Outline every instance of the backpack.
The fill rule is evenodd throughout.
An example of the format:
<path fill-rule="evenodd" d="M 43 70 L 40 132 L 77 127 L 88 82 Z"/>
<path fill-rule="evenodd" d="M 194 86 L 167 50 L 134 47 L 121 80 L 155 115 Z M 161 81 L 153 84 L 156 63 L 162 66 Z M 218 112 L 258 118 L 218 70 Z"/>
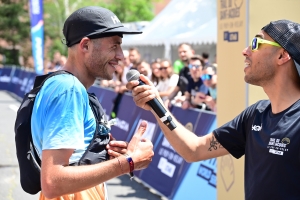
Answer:
<path fill-rule="evenodd" d="M 36 95 L 37 95 L 46 80 L 56 75 L 63 74 L 72 74 L 62 70 L 45 75 L 37 76 L 35 80 L 33 89 L 26 94 L 18 110 L 15 125 L 15 138 L 16 150 L 20 173 L 20 182 L 23 190 L 30 194 L 35 194 L 41 191 L 40 171 L 41 161 L 34 147 L 31 132 L 31 117 Z M 105 148 L 109 141 L 109 134 L 98 134 L 99 130 L 104 133 L 109 133 L 109 128 L 105 113 L 96 96 L 89 93 L 89 103 L 95 118 L 97 127 L 92 140 L 86 151 L 78 163 L 72 164 L 73 165 L 79 165 L 99 163 L 108 159 L 109 157 Z"/>

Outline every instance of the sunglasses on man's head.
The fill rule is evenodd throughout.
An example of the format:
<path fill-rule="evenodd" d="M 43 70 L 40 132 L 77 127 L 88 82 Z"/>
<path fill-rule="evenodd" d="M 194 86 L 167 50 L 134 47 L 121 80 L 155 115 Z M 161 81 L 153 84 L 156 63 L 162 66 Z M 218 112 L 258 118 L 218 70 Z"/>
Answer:
<path fill-rule="evenodd" d="M 201 79 L 204 81 L 205 80 L 211 80 L 213 75 L 207 74 L 203 74 L 205 75 L 202 75 Z"/>
<path fill-rule="evenodd" d="M 254 51 L 258 50 L 259 44 L 267 44 L 279 47 L 281 47 L 278 43 L 266 40 L 256 37 L 254 38 L 253 39 L 251 43 L 251 50 Z"/>
<path fill-rule="evenodd" d="M 190 64 L 188 66 L 191 70 L 194 66 L 196 69 L 203 66 L 201 65 L 194 65 Z"/>

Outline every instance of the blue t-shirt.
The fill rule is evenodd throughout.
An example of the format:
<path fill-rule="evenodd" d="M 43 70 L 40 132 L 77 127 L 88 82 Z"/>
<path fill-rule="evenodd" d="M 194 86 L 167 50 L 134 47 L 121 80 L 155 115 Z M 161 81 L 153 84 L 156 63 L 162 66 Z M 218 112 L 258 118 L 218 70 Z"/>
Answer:
<path fill-rule="evenodd" d="M 68 74 L 63 74 L 61 75 L 57 75 L 47 80 L 42 88 L 36 97 L 31 120 L 33 143 L 41 159 L 42 156 L 42 150 L 51 149 L 73 149 L 75 150 L 71 157 L 70 156 L 69 165 L 79 160 L 92 139 L 96 128 L 96 124 L 93 113 L 89 105 L 89 98 L 86 89 L 82 84 L 75 76 Z"/>

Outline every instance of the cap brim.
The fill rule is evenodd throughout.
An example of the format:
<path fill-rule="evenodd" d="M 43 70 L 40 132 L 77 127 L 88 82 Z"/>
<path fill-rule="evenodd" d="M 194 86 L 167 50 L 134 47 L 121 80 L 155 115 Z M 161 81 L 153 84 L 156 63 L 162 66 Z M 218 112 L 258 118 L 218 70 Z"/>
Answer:
<path fill-rule="evenodd" d="M 125 27 L 119 27 L 111 29 L 110 29 L 106 31 L 102 32 L 103 33 L 114 33 L 129 34 L 140 34 L 143 32 L 141 31 L 135 31 L 131 29 L 129 29 Z"/>

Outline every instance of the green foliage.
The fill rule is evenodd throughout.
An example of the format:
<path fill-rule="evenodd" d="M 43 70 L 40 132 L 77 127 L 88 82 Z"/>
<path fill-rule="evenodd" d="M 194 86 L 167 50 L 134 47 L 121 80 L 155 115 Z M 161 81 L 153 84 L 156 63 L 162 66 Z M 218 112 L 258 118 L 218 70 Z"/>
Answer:
<path fill-rule="evenodd" d="M 108 0 L 104 1 L 92 0 L 87 1 L 79 0 L 43 0 L 44 16 L 44 22 L 45 44 L 47 44 L 45 50 L 46 58 L 52 58 L 53 52 L 58 51 L 63 55 L 67 55 L 67 47 L 61 43 L 61 39 L 64 37 L 62 31 L 65 19 L 73 12 L 79 8 L 87 6 L 101 6 L 109 9 L 117 15 L 121 22 L 148 21 L 153 19 L 154 15 L 153 8 L 153 3 L 161 0 Z M 29 5 L 28 0 L 0 0 L 0 38 L 4 40 L 15 49 L 17 45 L 21 46 L 21 55 L 26 58 L 31 55 L 30 32 L 30 22 L 28 6 Z M 9 61 L 14 60 L 14 64 L 18 64 L 18 51 L 12 51 L 15 53 L 7 53 L 8 56 L 13 56 L 13 58 L 7 57 Z"/>
<path fill-rule="evenodd" d="M 77 0 L 44 0 L 44 22 L 45 37 L 49 37 L 53 42 L 48 51 L 47 57 L 51 58 L 53 53 L 58 50 L 61 54 L 66 55 L 67 53 L 67 47 L 59 41 L 64 37 L 62 31 L 64 22 L 67 17 L 73 12 L 78 9 L 82 7 L 89 6 L 101 6 L 109 9 L 117 15 L 121 22 L 145 21 L 152 20 L 154 16 L 153 7 L 153 2 L 157 2 L 160 0 L 113 0 L 101 2 L 94 0 L 87 1 Z"/>
<path fill-rule="evenodd" d="M 30 24 L 29 19 L 28 10 L 26 6 L 28 1 L 22 0 L 18 1 L 8 0 L 2 0 L 0 3 L 0 38 L 8 43 L 9 46 L 11 46 L 12 50 L 7 50 L 3 53 L 7 55 L 7 62 L 11 62 L 8 64 L 18 64 L 18 50 L 15 49 L 17 45 L 21 46 L 27 44 L 24 41 L 30 40 Z"/>
<path fill-rule="evenodd" d="M 153 19 L 154 18 L 153 5 L 154 0 L 112 0 L 111 2 L 106 4 L 102 3 L 102 5 L 100 5 L 109 9 L 117 15 L 121 22 L 125 22 L 144 21 L 149 21 Z"/>

